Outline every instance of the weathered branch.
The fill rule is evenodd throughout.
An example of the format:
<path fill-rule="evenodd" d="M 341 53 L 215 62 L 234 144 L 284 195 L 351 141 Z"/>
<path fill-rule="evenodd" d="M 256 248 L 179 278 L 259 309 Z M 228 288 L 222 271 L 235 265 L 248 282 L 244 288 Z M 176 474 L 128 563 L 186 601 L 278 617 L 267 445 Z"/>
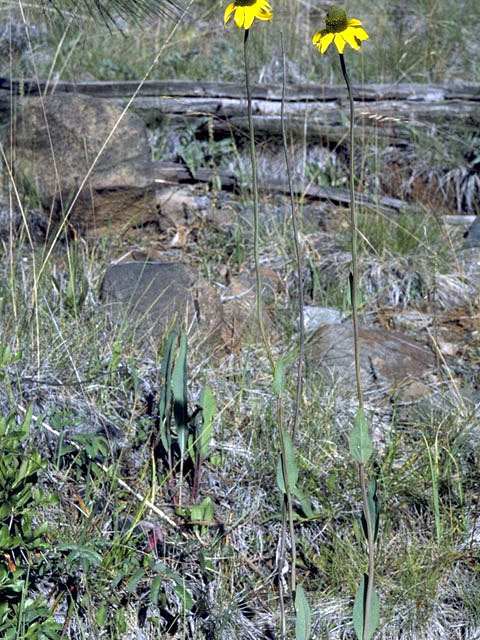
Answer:
<path fill-rule="evenodd" d="M 199 168 L 193 174 L 185 165 L 160 161 L 155 163 L 153 174 L 159 176 L 153 186 L 157 188 L 167 184 L 210 182 L 215 176 L 220 180 L 223 188 L 236 189 L 237 181 L 233 173 L 226 170 L 219 169 Z M 331 187 L 321 187 L 302 182 L 294 179 L 292 187 L 295 195 L 320 200 L 326 200 L 336 204 L 349 206 L 350 198 L 348 190 Z M 358 192 L 355 197 L 358 204 L 362 206 L 374 206 L 378 208 L 396 211 L 416 211 L 414 207 L 398 199 L 387 197 L 381 197 L 375 200 Z M 268 184 L 268 191 L 289 194 L 288 186 L 284 181 L 269 179 Z"/>

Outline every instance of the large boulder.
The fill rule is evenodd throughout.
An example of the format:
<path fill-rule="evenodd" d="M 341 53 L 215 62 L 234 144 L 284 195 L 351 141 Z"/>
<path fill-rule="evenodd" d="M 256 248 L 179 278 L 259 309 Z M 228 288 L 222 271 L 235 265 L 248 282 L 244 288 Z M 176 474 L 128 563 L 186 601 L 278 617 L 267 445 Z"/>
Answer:
<path fill-rule="evenodd" d="M 128 112 L 121 119 L 122 109 L 106 100 L 82 95 L 64 94 L 29 99 L 23 106 L 13 128 L 13 145 L 16 178 L 27 187 L 36 191 L 44 207 L 59 221 L 64 216 L 98 153 L 113 130 L 113 135 L 98 159 L 69 216 L 69 222 L 78 229 L 90 231 L 112 225 L 117 229 L 151 219 L 155 213 L 155 198 L 151 159 L 148 147 L 146 125 L 136 114 Z"/>
<path fill-rule="evenodd" d="M 225 327 L 221 302 L 212 287 L 205 281 L 197 277 L 186 267 L 179 263 L 168 263 L 145 261 L 134 261 L 108 266 L 101 287 L 100 296 L 111 319 L 128 334 L 133 334 L 137 343 L 142 347 L 159 346 L 166 330 L 172 326 L 180 330 L 186 321 L 190 334 L 195 336 L 196 345 L 204 344 L 210 354 L 223 351 L 225 346 Z"/>

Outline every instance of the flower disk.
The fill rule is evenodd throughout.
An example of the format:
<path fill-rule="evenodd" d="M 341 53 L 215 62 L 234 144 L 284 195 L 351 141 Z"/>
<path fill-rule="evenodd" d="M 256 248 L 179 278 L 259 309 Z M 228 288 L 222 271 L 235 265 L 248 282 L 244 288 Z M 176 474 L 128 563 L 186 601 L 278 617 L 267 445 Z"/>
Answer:
<path fill-rule="evenodd" d="M 326 28 L 315 33 L 312 40 L 313 43 L 323 55 L 333 41 L 339 53 L 343 54 L 344 49 L 347 44 L 356 50 L 360 50 L 361 42 L 369 38 L 365 30 L 360 26 L 361 22 L 357 19 L 353 19 L 347 20 L 345 12 L 338 7 L 333 7 L 326 16 Z"/>
<path fill-rule="evenodd" d="M 234 22 L 238 28 L 243 28 L 246 30 L 250 28 L 256 18 L 260 20 L 271 20 L 273 16 L 268 0 L 236 0 L 236 1 L 228 5 L 224 13 L 224 24 L 226 25 L 234 13 Z"/>

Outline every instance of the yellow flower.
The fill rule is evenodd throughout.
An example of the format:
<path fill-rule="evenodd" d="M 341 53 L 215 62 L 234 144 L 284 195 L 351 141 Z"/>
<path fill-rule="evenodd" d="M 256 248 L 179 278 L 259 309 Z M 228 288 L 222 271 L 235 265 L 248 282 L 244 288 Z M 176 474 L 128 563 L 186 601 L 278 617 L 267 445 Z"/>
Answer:
<path fill-rule="evenodd" d="M 262 20 L 271 20 L 273 15 L 271 11 L 271 7 L 268 0 L 236 0 L 228 5 L 224 13 L 224 24 L 226 25 L 234 12 L 235 25 L 239 28 L 249 29 L 252 25 L 255 18 Z"/>
<path fill-rule="evenodd" d="M 353 19 L 347 20 L 346 14 L 344 10 L 337 6 L 333 6 L 326 15 L 326 28 L 315 33 L 312 40 L 313 43 L 323 55 L 333 41 L 339 53 L 342 54 L 346 44 L 350 45 L 353 49 L 360 50 L 361 41 L 368 39 L 369 37 L 365 30 L 360 26 L 361 22 L 357 19 Z"/>

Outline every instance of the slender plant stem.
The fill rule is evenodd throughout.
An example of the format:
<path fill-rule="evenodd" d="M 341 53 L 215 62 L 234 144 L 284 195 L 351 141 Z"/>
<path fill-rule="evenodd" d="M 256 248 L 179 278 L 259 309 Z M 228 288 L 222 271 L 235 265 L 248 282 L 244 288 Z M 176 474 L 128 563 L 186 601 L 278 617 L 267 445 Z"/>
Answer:
<path fill-rule="evenodd" d="M 256 284 L 257 320 L 261 336 L 270 365 L 273 377 L 275 371 L 275 364 L 269 343 L 267 339 L 263 321 L 262 284 L 259 256 L 259 222 L 257 168 L 255 146 L 251 91 L 249 73 L 249 66 L 247 48 L 249 30 L 247 29 L 244 36 L 244 56 L 249 128 L 251 162 L 252 170 L 252 182 L 254 221 L 254 255 L 256 278 Z M 283 572 L 285 553 L 285 542 L 288 519 L 290 533 L 292 553 L 291 572 L 290 571 L 292 595 L 295 589 L 296 579 L 295 569 L 296 555 L 293 521 L 293 511 L 291 491 L 288 475 L 285 440 L 286 436 L 283 425 L 283 407 L 281 392 L 277 400 L 277 422 L 279 431 L 283 470 L 285 482 L 284 505 L 282 521 L 281 551 L 278 563 Z M 281 617 L 280 624 L 280 635 L 282 640 L 286 639 L 286 628 L 285 605 L 282 590 L 281 580 L 279 580 Z"/>
<path fill-rule="evenodd" d="M 350 108 L 350 152 L 349 171 L 350 177 L 349 181 L 350 193 L 351 231 L 352 238 L 351 245 L 352 262 L 351 285 L 351 293 L 352 313 L 354 337 L 354 352 L 355 370 L 358 400 L 360 408 L 363 408 L 363 394 L 361 385 L 360 366 L 359 338 L 358 321 L 357 296 L 358 278 L 357 255 L 357 217 L 355 203 L 354 178 L 354 108 L 353 97 L 350 80 L 346 68 L 343 54 L 339 54 L 342 72 L 347 86 Z"/>
<path fill-rule="evenodd" d="M 357 219 L 355 203 L 354 176 L 354 104 L 350 79 L 346 68 L 343 54 L 339 54 L 341 67 L 348 91 L 350 110 L 350 151 L 349 174 L 351 220 L 351 231 L 352 239 L 351 243 L 352 267 L 350 281 L 354 342 L 354 351 L 355 373 L 359 407 L 362 411 L 364 406 L 360 370 L 360 356 L 357 299 L 358 276 L 357 255 Z M 363 507 L 367 531 L 368 559 L 368 579 L 365 603 L 363 631 L 363 639 L 367 640 L 369 635 L 374 575 L 374 535 L 371 522 L 366 484 L 365 463 L 359 462 L 359 477 Z"/>
<path fill-rule="evenodd" d="M 295 248 L 298 284 L 297 282 L 300 323 L 300 340 L 297 364 L 297 376 L 295 410 L 291 437 L 294 441 L 299 422 L 302 392 L 304 349 L 304 310 L 303 287 L 301 272 L 301 257 L 298 239 L 298 228 L 287 144 L 284 111 L 286 80 L 285 50 L 284 45 L 283 32 L 281 32 L 282 66 L 282 85 L 281 118 L 282 137 L 290 196 L 293 235 Z M 293 511 L 291 487 L 286 484 L 286 491 L 285 495 L 289 524 L 291 548 L 291 592 L 295 595 L 296 585 L 296 541 L 293 520 Z M 285 439 L 283 431 L 283 422 L 281 414 L 281 406 L 279 406 L 279 421 L 282 451 L 285 451 Z M 288 470 L 284 464 L 284 477 L 288 479 Z"/>
<path fill-rule="evenodd" d="M 298 427 L 302 397 L 303 375 L 305 333 L 304 314 L 304 299 L 302 275 L 301 269 L 302 265 L 302 260 L 298 237 L 298 224 L 293 189 L 291 171 L 287 143 L 284 114 L 284 110 L 286 78 L 285 50 L 284 45 L 283 32 L 281 32 L 282 64 L 283 73 L 282 78 L 281 121 L 282 136 L 290 198 L 292 226 L 296 260 L 298 301 L 300 327 L 299 350 L 297 365 L 297 374 L 296 395 L 294 419 L 292 430 L 292 441 L 294 442 Z"/>
<path fill-rule="evenodd" d="M 262 282 L 260 269 L 259 252 L 259 222 L 258 199 L 257 164 L 256 159 L 252 104 L 247 47 L 249 29 L 246 28 L 244 38 L 244 54 L 245 74 L 247 98 L 250 145 L 252 176 L 253 207 L 254 217 L 254 255 L 256 278 L 256 286 L 257 290 L 256 303 L 257 319 L 260 332 L 270 364 L 272 372 L 274 371 L 274 362 L 269 343 L 266 336 L 263 317 Z"/>

